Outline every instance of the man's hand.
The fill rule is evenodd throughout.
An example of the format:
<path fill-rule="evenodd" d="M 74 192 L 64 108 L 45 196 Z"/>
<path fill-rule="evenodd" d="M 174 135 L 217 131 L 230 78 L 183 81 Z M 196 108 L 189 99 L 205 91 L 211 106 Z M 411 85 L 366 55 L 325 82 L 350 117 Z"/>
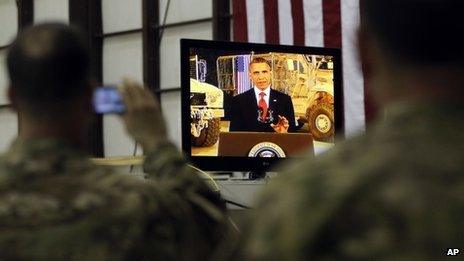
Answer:
<path fill-rule="evenodd" d="M 166 140 L 166 129 L 164 121 L 159 108 L 159 103 L 156 101 L 151 92 L 144 88 L 139 84 L 129 79 L 125 79 L 119 89 L 122 95 L 126 110 L 122 116 L 128 132 L 136 141 L 140 143 L 145 151 L 153 149 L 162 141 Z"/>
<path fill-rule="evenodd" d="M 280 133 L 286 133 L 288 132 L 289 124 L 288 120 L 283 116 L 278 115 L 279 120 L 278 120 L 277 124 L 273 124 L 269 125 L 274 129 L 275 132 Z"/>

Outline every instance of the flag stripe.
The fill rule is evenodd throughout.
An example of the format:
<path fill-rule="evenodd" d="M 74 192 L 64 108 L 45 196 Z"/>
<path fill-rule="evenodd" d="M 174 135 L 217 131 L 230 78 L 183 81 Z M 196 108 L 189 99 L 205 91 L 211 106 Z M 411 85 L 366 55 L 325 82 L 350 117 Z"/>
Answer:
<path fill-rule="evenodd" d="M 266 43 L 274 44 L 278 44 L 280 43 L 279 36 L 279 20 L 278 1 L 276 0 L 266 0 L 262 3 L 264 3 L 264 11 L 265 29 Z"/>
<path fill-rule="evenodd" d="M 288 33 L 293 32 L 293 43 L 296 45 L 304 45 L 305 43 L 305 28 L 304 17 L 303 4 L 303 0 L 291 0 L 291 14 L 293 23 L 292 26 L 293 30 L 288 30 L 287 28 Z"/>
<path fill-rule="evenodd" d="M 237 94 L 240 94 L 250 89 L 251 88 L 251 84 L 250 79 L 248 74 L 248 70 L 250 59 L 250 55 L 238 55 L 235 59 L 236 67 L 235 65 L 236 80 L 236 84 Z"/>
<path fill-rule="evenodd" d="M 292 17 L 292 6 L 289 0 L 278 0 L 278 2 L 279 34 L 280 44 L 291 45 L 294 43 L 294 35 L 293 30 L 289 29 L 294 27 L 294 20 Z"/>
<path fill-rule="evenodd" d="M 246 1 L 246 0 L 233 0 L 233 33 L 233 37 L 234 41 L 248 42 L 247 20 Z"/>
<path fill-rule="evenodd" d="M 323 23 L 322 0 L 304 0 L 303 3 L 304 18 L 305 38 L 305 45 L 310 46 L 323 47 L 324 45 Z"/>
<path fill-rule="evenodd" d="M 357 29 L 359 25 L 359 0 L 343 0 L 341 7 L 343 47 L 342 57 L 343 65 L 344 106 L 345 120 L 345 134 L 347 138 L 354 135 L 365 129 L 364 104 L 364 83 L 357 51 Z"/>
<path fill-rule="evenodd" d="M 323 16 L 324 38 L 324 47 L 342 48 L 342 42 L 341 17 L 340 4 L 340 0 L 322 0 Z"/>
<path fill-rule="evenodd" d="M 248 31 L 248 41 L 256 43 L 265 43 L 266 38 L 265 37 L 264 15 L 264 11 L 263 0 L 246 0 L 247 17 L 248 25 L 247 23 Z"/>

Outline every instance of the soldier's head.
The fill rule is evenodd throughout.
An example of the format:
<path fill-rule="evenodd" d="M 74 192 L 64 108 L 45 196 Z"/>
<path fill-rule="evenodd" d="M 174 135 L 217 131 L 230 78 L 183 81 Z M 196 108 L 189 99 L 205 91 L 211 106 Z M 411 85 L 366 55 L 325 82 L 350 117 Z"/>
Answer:
<path fill-rule="evenodd" d="M 9 95 L 12 103 L 23 115 L 41 118 L 45 117 L 54 119 L 60 115 L 64 116 L 71 111 L 91 111 L 91 88 L 89 82 L 89 52 L 82 36 L 78 30 L 63 24 L 49 23 L 30 27 L 21 32 L 10 47 L 7 58 L 7 65 L 10 82 Z"/>
<path fill-rule="evenodd" d="M 363 0 L 361 8 L 361 24 L 359 32 L 359 47 L 364 73 L 371 84 L 383 89 L 391 86 L 392 92 L 397 92 L 403 90 L 402 82 L 407 82 L 412 78 L 416 81 L 421 80 L 423 84 L 450 86 L 464 84 L 464 42 L 460 32 L 464 31 L 464 24 L 461 17 L 464 10 L 464 1 L 458 0 Z M 382 87 L 382 83 L 389 84 Z"/>
<path fill-rule="evenodd" d="M 261 57 L 256 57 L 251 60 L 251 61 L 249 65 L 249 76 L 252 81 L 254 86 L 261 90 L 265 90 L 269 85 L 270 87 L 272 75 L 271 68 L 268 61 L 265 59 Z"/>

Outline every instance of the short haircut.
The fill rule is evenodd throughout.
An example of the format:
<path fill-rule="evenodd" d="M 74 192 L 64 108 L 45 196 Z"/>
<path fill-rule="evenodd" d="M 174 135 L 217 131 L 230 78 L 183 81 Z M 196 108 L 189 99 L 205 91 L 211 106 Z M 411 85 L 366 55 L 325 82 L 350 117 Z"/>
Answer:
<path fill-rule="evenodd" d="M 464 8 L 464 1 L 460 0 L 364 0 L 361 10 L 361 28 L 370 35 L 377 39 L 386 55 L 397 61 L 407 65 L 424 65 L 428 66 L 455 65 L 463 66 L 464 50 L 464 38 L 460 35 L 464 30 L 464 23 L 462 19 Z"/>
<path fill-rule="evenodd" d="M 271 65 L 270 62 L 266 59 L 262 57 L 255 57 L 250 61 L 249 66 L 250 69 L 251 67 L 251 65 L 255 63 L 266 63 L 271 69 Z"/>
<path fill-rule="evenodd" d="M 83 87 L 89 83 L 89 52 L 82 34 L 75 28 L 63 24 L 53 23 L 46 23 L 27 28 L 20 33 L 9 49 L 7 57 L 7 66 L 11 85 L 20 101 L 27 105 L 29 109 L 44 111 L 42 110 L 53 109 L 75 99 L 83 93 Z"/>

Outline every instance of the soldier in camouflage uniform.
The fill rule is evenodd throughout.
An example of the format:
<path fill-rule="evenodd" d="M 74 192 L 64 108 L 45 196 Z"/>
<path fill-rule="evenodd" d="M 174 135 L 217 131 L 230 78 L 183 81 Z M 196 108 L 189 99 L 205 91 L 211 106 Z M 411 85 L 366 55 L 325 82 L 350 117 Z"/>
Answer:
<path fill-rule="evenodd" d="M 446 257 L 449 248 L 459 248 L 461 256 L 464 249 L 464 117 L 464 42 L 457 32 L 463 32 L 464 24 L 461 20 L 464 5 L 463 1 L 445 0 L 365 0 L 360 33 L 360 48 L 364 71 L 383 109 L 382 118 L 369 128 L 365 135 L 336 145 L 334 149 L 314 159 L 281 167 L 282 172 L 271 184 L 258 203 L 244 237 L 239 239 L 239 249 L 233 249 L 229 252 L 222 250 L 220 255 L 223 259 L 252 260 L 435 260 Z M 443 39 L 447 39 L 448 48 L 438 48 Z M 440 15 L 436 20 L 429 15 Z"/>
<path fill-rule="evenodd" d="M 121 88 L 126 109 L 123 118 L 130 135 L 143 146 L 146 156 L 143 167 L 149 178 L 145 180 L 125 174 L 117 174 L 109 168 L 95 166 L 81 148 L 83 134 L 92 112 L 90 99 L 92 92 L 88 79 L 88 53 L 78 32 L 62 24 L 43 24 L 25 30 L 10 47 L 7 61 L 11 85 L 9 93 L 13 106 L 21 112 L 20 120 L 21 132 L 8 151 L 0 157 L 0 260 L 203 260 L 207 259 L 224 232 L 224 205 L 218 194 L 212 191 L 186 163 L 184 158 L 166 138 L 166 131 L 158 105 L 150 92 L 127 79 Z"/>

